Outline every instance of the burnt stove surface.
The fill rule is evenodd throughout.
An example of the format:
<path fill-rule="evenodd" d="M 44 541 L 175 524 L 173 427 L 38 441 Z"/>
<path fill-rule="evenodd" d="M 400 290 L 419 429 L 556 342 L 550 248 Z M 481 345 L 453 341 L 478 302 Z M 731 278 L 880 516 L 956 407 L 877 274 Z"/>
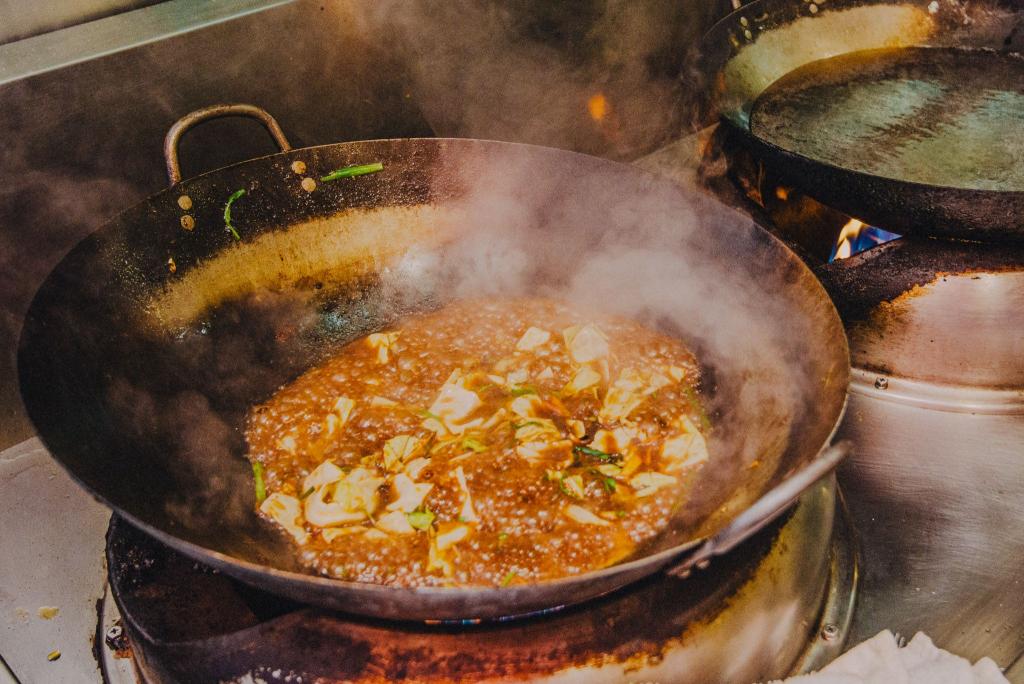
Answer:
<path fill-rule="evenodd" d="M 498 677 L 541 678 L 567 668 L 621 662 L 637 669 L 660 660 L 671 641 L 687 631 L 687 626 L 711 619 L 746 582 L 776 542 L 786 519 L 777 521 L 730 554 L 716 561 L 714 572 L 697 573 L 684 582 L 661 575 L 591 603 L 540 616 L 464 626 L 382 621 L 324 611 L 285 600 L 238 582 L 173 551 L 115 516 L 108 529 L 106 553 L 111 591 L 132 644 L 135 661 L 148 683 L 238 681 L 248 676 L 276 678 L 301 677 L 303 681 L 466 681 Z"/>
<path fill-rule="evenodd" d="M 918 287 L 925 286 L 944 276 L 980 273 L 1010 273 L 1024 270 L 1024 247 L 922 238 L 902 238 L 872 248 L 850 258 L 819 265 L 814 270 L 829 293 L 843 320 L 848 325 L 867 321 L 879 305 L 892 301 Z"/>

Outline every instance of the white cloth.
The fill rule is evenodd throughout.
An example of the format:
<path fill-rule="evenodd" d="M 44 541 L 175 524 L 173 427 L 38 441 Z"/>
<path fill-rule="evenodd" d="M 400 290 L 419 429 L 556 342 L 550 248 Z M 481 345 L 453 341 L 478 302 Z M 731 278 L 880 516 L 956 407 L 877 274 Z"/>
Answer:
<path fill-rule="evenodd" d="M 886 630 L 848 651 L 818 672 L 786 679 L 785 684 L 1009 684 L 996 663 L 989 658 L 982 658 L 973 665 L 967 660 L 936 647 L 927 635 L 919 632 L 905 647 L 900 648 L 894 635 Z"/>

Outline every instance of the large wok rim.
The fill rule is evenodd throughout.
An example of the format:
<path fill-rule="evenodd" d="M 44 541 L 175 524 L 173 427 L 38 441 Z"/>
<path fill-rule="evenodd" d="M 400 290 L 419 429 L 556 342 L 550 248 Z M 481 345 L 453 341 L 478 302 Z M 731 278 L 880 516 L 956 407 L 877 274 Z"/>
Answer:
<path fill-rule="evenodd" d="M 548 602 L 548 607 L 574 605 L 616 591 L 640 578 L 652 575 L 711 540 L 746 508 L 740 509 L 723 519 L 716 530 L 665 549 L 585 573 L 511 586 L 468 585 L 456 587 L 406 587 L 345 580 L 289 570 L 244 559 L 177 536 L 143 520 L 83 482 L 64 459 L 55 456 L 48 438 L 37 429 L 36 435 L 61 467 L 77 485 L 112 512 L 171 548 L 219 569 L 227 569 L 228 574 L 245 583 L 253 583 L 256 577 L 269 577 L 289 585 L 311 587 L 331 592 L 339 588 L 377 597 L 416 596 L 442 602 L 458 596 L 492 600 L 495 606 L 514 604 L 518 593 L 539 589 L 553 592 L 591 581 L 596 583 L 636 571 L 645 571 L 620 583 L 605 583 L 603 591 L 583 591 L 566 601 Z M 71 259 L 74 252 L 132 214 L 188 184 L 234 169 L 276 158 L 290 158 L 303 153 L 369 144 L 396 146 L 409 143 L 528 149 L 540 154 L 579 159 L 639 177 L 684 194 L 685 188 L 658 174 L 630 164 L 563 149 L 533 144 L 484 139 L 416 137 L 347 141 L 296 148 L 240 161 L 195 175 L 160 190 L 109 218 L 75 244 L 53 268 L 40 285 L 23 319 L 18 345 L 18 368 L 19 394 L 25 372 L 24 350 L 29 339 L 26 325 L 36 310 L 40 294 L 65 262 Z M 842 348 L 831 353 L 842 357 L 839 370 L 843 377 L 842 398 L 828 434 L 812 457 L 803 462 L 803 468 L 818 461 L 839 430 L 849 402 L 850 368 L 849 343 L 837 309 L 813 271 L 782 241 L 750 217 L 736 209 L 718 202 L 722 210 L 737 216 L 750 226 L 750 233 L 770 245 L 797 270 L 838 330 Z M 421 622 L 419 617 L 394 617 L 390 614 L 355 611 L 358 616 Z M 449 619 L 496 618 L 509 612 L 485 611 L 475 615 L 460 615 Z M 791 472 L 755 500 L 768 496 L 789 479 Z M 696 185 L 692 191 L 703 198 L 718 201 Z M 30 419 L 35 424 L 30 406 L 23 402 Z M 354 207 L 341 207 L 335 213 L 354 211 Z M 312 606 L 331 605 L 330 600 Z M 532 606 L 526 612 L 544 609 Z"/>
<path fill-rule="evenodd" d="M 925 194 L 954 192 L 966 199 L 977 198 L 1024 201 L 1024 190 L 999 190 L 936 184 L 897 178 L 887 175 L 875 174 L 817 159 L 780 146 L 754 133 L 750 126 L 750 110 L 760 97 L 773 85 L 795 71 L 815 62 L 844 56 L 863 51 L 886 49 L 884 45 L 864 50 L 854 50 L 808 60 L 784 73 L 766 85 L 752 97 L 737 97 L 738 104 L 727 108 L 720 107 L 718 101 L 724 96 L 740 94 L 733 88 L 719 93 L 711 93 L 711 114 L 713 118 L 727 123 L 735 130 L 755 141 L 777 155 L 821 167 L 834 172 L 855 177 L 866 183 L 896 185 Z M 705 52 L 737 24 L 739 19 L 773 2 L 773 0 L 755 0 L 734 10 L 712 25 L 700 39 Z M 865 5 L 853 3 L 844 9 L 862 6 L 894 6 L 898 5 L 918 7 L 921 3 L 909 2 L 887 2 L 883 0 L 876 0 Z M 901 45 L 896 49 L 911 48 L 949 48 L 954 46 L 917 41 L 912 44 Z M 985 47 L 959 48 L 960 49 L 998 54 L 997 49 Z M 737 56 L 738 52 L 728 56 L 715 70 L 719 73 Z M 810 16 L 798 15 L 797 19 L 813 20 L 817 17 L 827 16 L 828 12 Z M 760 32 L 758 36 L 773 33 L 790 22 Z M 1004 52 L 1010 54 L 1024 58 L 1024 52 Z"/>
<path fill-rule="evenodd" d="M 543 154 L 552 154 L 586 160 L 590 163 L 598 162 L 608 167 L 624 169 L 636 176 L 641 176 L 658 183 L 667 183 L 676 188 L 681 187 L 663 176 L 629 162 L 617 161 L 580 152 L 538 144 L 482 138 L 444 137 L 421 137 L 362 139 L 298 147 L 238 161 L 190 176 L 150 194 L 134 204 L 114 214 L 78 241 L 52 269 L 51 273 L 63 263 L 67 255 L 86 240 L 135 211 L 159 198 L 166 196 L 183 186 L 214 176 L 228 170 L 233 170 L 258 162 L 265 162 L 277 158 L 287 158 L 299 154 L 359 145 L 397 145 L 410 143 L 425 144 L 442 143 L 446 144 L 492 146 L 526 149 Z M 731 207 L 726 207 L 731 211 L 752 220 Z M 346 211 L 352 208 L 343 207 L 338 211 Z M 785 244 L 779 241 L 782 246 L 788 248 Z M 759 229 L 765 230 L 755 222 Z M 768 230 L 764 231 L 774 238 Z M 701 190 L 702 195 L 709 196 Z M 33 296 L 32 304 L 36 303 Z"/>
<path fill-rule="evenodd" d="M 766 149 L 772 154 L 799 163 L 810 164 L 830 172 L 856 178 L 863 185 L 871 185 L 903 188 L 924 195 L 941 193 L 945 195 L 956 194 L 963 200 L 975 198 L 982 199 L 1024 202 L 1024 190 L 994 190 L 940 185 L 896 178 L 887 175 L 875 174 L 823 161 L 782 147 L 758 135 L 751 130 L 749 124 L 740 123 L 731 115 L 735 110 L 729 112 L 721 112 L 719 116 L 720 120 Z M 784 174 L 783 170 L 778 172 L 780 176 Z"/>

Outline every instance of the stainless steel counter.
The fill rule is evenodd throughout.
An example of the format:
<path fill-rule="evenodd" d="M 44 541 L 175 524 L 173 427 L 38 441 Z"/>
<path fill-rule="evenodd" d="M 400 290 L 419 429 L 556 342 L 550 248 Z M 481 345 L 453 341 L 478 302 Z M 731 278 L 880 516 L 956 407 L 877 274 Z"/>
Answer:
<path fill-rule="evenodd" d="M 1024 555 L 1024 416 L 1009 422 L 1004 412 L 958 407 L 951 401 L 943 409 L 921 408 L 918 389 L 890 377 L 887 389 L 875 388 L 876 375 L 863 373 L 855 379 L 842 435 L 858 445 L 851 460 L 842 467 L 840 478 L 849 502 L 862 549 L 862 582 L 851 639 L 859 642 L 886 627 L 908 637 L 923 630 L 941 647 L 974 660 L 987 655 L 1008 671 L 1011 681 L 1024 681 L 1020 660 L 1024 647 L 1024 612 L 1022 566 Z M 956 445 L 960 458 L 942 458 Z M 897 433 L 891 427 L 893 421 L 901 426 Z"/>
<path fill-rule="evenodd" d="M 0 555 L 0 656 L 21 684 L 59 682 L 70 684 L 95 684 L 101 678 L 92 650 L 97 621 L 97 603 L 105 592 L 104 538 L 109 512 L 75 485 L 35 438 L 0 453 L 0 546 L 4 551 Z M 59 611 L 48 619 L 39 610 L 48 606 Z M 51 662 L 47 656 L 57 650 L 61 656 Z M 4 680 L 0 666 L 0 683 Z"/>

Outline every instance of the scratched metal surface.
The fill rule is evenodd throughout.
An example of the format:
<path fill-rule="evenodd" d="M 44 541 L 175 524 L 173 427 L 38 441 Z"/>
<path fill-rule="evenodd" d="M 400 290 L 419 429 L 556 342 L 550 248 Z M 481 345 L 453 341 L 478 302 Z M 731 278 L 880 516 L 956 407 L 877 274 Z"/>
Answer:
<path fill-rule="evenodd" d="M 904 48 L 863 51 L 815 62 L 792 72 L 767 88 L 754 105 L 750 120 L 751 132 L 782 148 L 840 167 L 889 178 L 950 187 L 1011 191 L 1024 189 L 1024 90 L 1024 60 L 1019 55 L 945 48 Z"/>
<path fill-rule="evenodd" d="M 854 642 L 887 627 L 907 636 L 925 630 L 939 646 L 973 659 L 987 655 L 1007 669 L 1012 681 L 1024 681 L 1019 661 L 1024 650 L 1024 610 L 1021 560 L 1024 556 L 1024 302 L 1024 255 L 1002 248 L 958 244 L 940 248 L 936 242 L 902 240 L 822 269 L 823 280 L 845 315 L 855 369 L 848 411 L 841 432 L 856 443 L 855 455 L 842 467 L 840 475 L 863 548 L 863 584 L 852 636 Z M 903 295 L 868 284 L 856 286 L 857 281 L 903 281 Z"/>
<path fill-rule="evenodd" d="M 0 594 L 0 655 L 12 673 L 13 680 L 25 684 L 60 682 L 71 684 L 90 684 L 99 680 L 99 672 L 92 654 L 92 640 L 96 626 L 96 602 L 103 594 L 105 570 L 102 558 L 103 534 L 110 512 L 81 491 L 51 457 L 38 440 L 34 438 L 0 453 Z M 57 607 L 58 613 L 48 619 L 38 613 L 41 607 Z M 5 669 L 0 663 L 0 684 L 6 683 Z M 59 650 L 60 658 L 48 661 L 48 654 Z"/>

